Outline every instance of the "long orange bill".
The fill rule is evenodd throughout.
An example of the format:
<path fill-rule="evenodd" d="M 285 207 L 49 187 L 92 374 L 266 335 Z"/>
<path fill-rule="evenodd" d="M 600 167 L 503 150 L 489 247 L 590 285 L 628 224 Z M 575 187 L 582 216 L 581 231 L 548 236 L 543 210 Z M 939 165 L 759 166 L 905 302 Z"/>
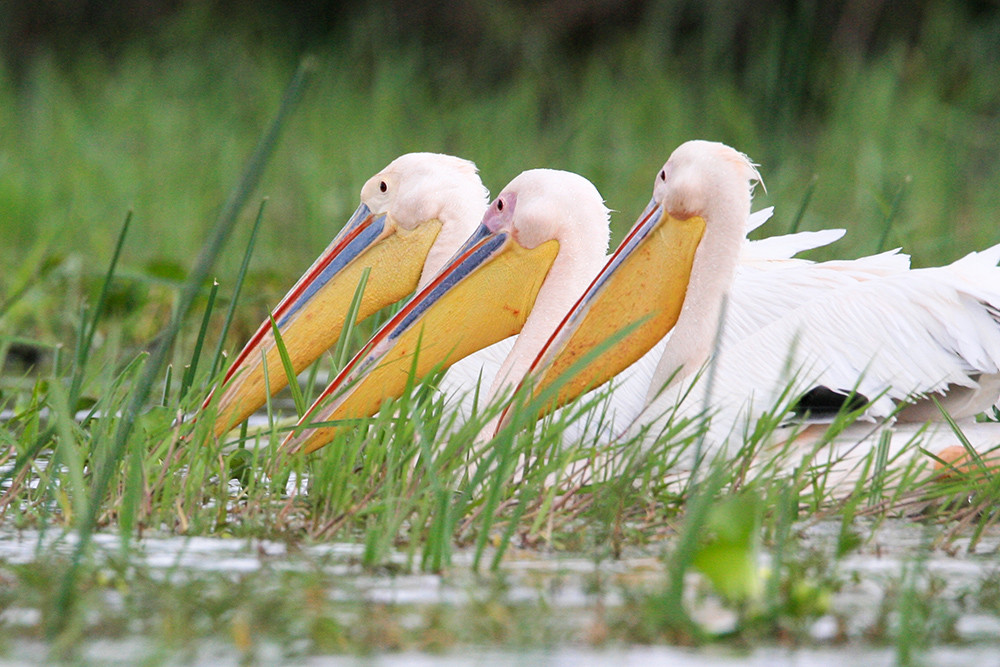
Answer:
<path fill-rule="evenodd" d="M 428 221 L 411 230 L 400 228 L 388 214 L 375 214 L 363 202 L 339 234 L 271 313 L 297 375 L 335 344 L 343 328 L 350 304 L 365 269 L 372 269 L 358 312 L 359 321 L 384 307 L 401 299 L 415 289 L 426 257 L 442 225 L 438 220 Z M 229 368 L 224 378 L 213 430 L 217 437 L 244 420 L 266 402 L 268 390 L 272 395 L 284 388 L 288 381 L 277 351 L 270 318 L 262 323 Z M 213 400 L 214 390 L 202 406 L 205 410 Z M 267 380 L 265 384 L 265 357 L 267 366 Z"/>
<path fill-rule="evenodd" d="M 551 411 L 611 379 L 645 354 L 674 326 L 681 310 L 696 250 L 704 232 L 705 221 L 697 216 L 683 220 L 673 217 L 652 200 L 633 228 L 586 291 L 564 318 L 534 361 L 525 381 L 531 382 L 533 398 L 553 386 L 554 398 L 546 404 L 543 412 Z M 602 345 L 603 349 L 581 369 L 578 362 Z M 509 406 L 496 427 L 501 428 L 508 420 Z M 625 336 L 618 333 L 627 327 L 632 327 Z M 572 367 L 575 371 L 572 376 L 565 376 Z"/>
<path fill-rule="evenodd" d="M 443 369 L 474 352 L 520 331 L 558 251 L 558 241 L 548 241 L 532 249 L 525 249 L 514 240 L 508 231 L 493 231 L 482 225 L 436 277 L 383 326 L 320 396 L 299 422 L 299 426 L 282 445 L 289 451 L 311 452 L 328 443 L 344 425 L 343 421 L 371 416 L 378 411 L 383 401 L 400 396 L 411 381 L 418 381 L 436 369 Z"/>

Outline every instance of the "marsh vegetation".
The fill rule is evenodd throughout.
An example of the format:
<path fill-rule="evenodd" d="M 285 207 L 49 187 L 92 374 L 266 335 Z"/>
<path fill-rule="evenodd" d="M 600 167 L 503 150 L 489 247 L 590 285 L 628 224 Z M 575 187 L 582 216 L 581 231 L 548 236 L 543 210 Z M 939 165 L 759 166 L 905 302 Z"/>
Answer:
<path fill-rule="evenodd" d="M 267 662 L 332 653 L 602 647 L 721 644 L 738 655 L 764 648 L 882 650 L 902 665 L 945 648 L 973 651 L 996 645 L 1000 603 L 996 582 L 998 481 L 980 466 L 938 481 L 872 454 L 856 487 L 832 487 L 821 457 L 810 453 L 790 466 L 748 466 L 772 423 L 762 423 L 735 454 L 684 480 L 670 474 L 678 450 L 698 443 L 684 426 L 651 448 L 560 445 L 566 424 L 592 407 L 579 402 L 535 432 L 509 430 L 493 447 L 469 454 L 483 421 L 457 425 L 430 385 L 420 385 L 363 427 L 313 455 L 276 463 L 276 444 L 343 357 L 337 350 L 300 378 L 302 396 L 280 395 L 250 427 L 213 441 L 206 421 L 176 420 L 197 410 L 233 352 L 353 211 L 361 184 L 395 155 L 420 149 L 472 158 L 493 191 L 526 167 L 547 166 L 578 171 L 596 184 L 611 208 L 615 245 L 649 198 L 650 179 L 676 144 L 694 137 L 722 140 L 761 162 L 768 190 L 757 194 L 754 207 L 777 206 L 762 234 L 846 226 L 846 239 L 812 257 L 850 256 L 903 245 L 919 265 L 946 262 L 1000 240 L 1000 17 L 994 9 L 926 2 L 900 28 L 855 45 L 809 4 L 730 22 L 720 2 L 701 10 L 631 3 L 638 16 L 577 51 L 568 37 L 531 29 L 532 12 L 513 4 L 499 11 L 496 62 L 477 50 L 460 66 L 452 52 L 398 36 L 397 13 L 372 10 L 322 36 L 308 34 L 309 58 L 287 44 L 260 44 L 269 13 L 231 25 L 190 7 L 109 51 L 93 44 L 54 47 L 0 68 L 0 492 L 0 649 L 13 657 L 54 653 L 95 662 L 94 643 L 144 637 L 150 662 L 205 659 L 205 651 Z M 353 352 L 387 314 L 356 326 L 340 345 Z M 214 570 L 198 566 L 222 558 L 229 544 L 239 545 L 241 561 Z M 440 592 L 407 600 L 409 589 Z M 190 653 L 188 638 L 207 642 Z"/>

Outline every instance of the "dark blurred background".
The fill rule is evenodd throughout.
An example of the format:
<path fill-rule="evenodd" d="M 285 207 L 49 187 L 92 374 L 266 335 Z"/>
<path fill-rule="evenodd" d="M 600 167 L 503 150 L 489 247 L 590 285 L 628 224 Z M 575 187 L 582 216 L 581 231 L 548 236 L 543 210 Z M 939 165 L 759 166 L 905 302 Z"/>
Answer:
<path fill-rule="evenodd" d="M 277 2 L 271 0 L 0 0 L 0 44 L 8 75 L 16 82 L 23 79 L 39 53 L 67 65 L 82 53 L 99 53 L 111 65 L 131 43 L 167 53 L 183 42 L 215 39 L 221 34 L 239 34 L 293 62 L 304 53 L 348 50 L 359 75 L 373 74 L 386 50 L 421 54 L 413 68 L 425 82 L 449 90 L 461 85 L 468 92 L 482 91 L 529 73 L 543 72 L 556 62 L 561 75 L 604 51 L 620 53 L 623 45 L 641 41 L 648 57 L 662 58 L 665 65 L 695 76 L 709 77 L 724 71 L 742 87 L 766 117 L 797 120 L 830 104 L 830 69 L 854 62 L 861 64 L 895 49 L 939 43 L 942 52 L 925 54 L 940 60 L 937 74 L 944 83 L 942 99 L 962 99 L 972 69 L 997 62 L 1000 51 L 1000 0 L 939 1 L 835 0 L 467 0 L 389 0 L 377 3 L 324 0 Z M 965 42 L 965 27 L 985 28 Z M 956 48 L 952 54 L 947 42 L 954 40 Z"/>
<path fill-rule="evenodd" d="M 349 32 L 352 24 L 367 21 L 386 43 L 418 43 L 427 48 L 427 66 L 478 81 L 496 82 L 544 55 L 574 58 L 614 42 L 623 35 L 640 30 L 659 31 L 665 54 L 678 54 L 711 40 L 726 44 L 729 63 L 706 63 L 706 67 L 744 65 L 755 48 L 779 48 L 798 55 L 797 62 L 819 65 L 830 53 L 870 56 L 900 41 L 913 42 L 920 37 L 929 8 L 952 4 L 973 24 L 994 20 L 1000 4 L 997 0 L 968 0 L 963 2 L 860 0 L 801 1 L 737 0 L 471 0 L 462 3 L 437 0 L 389 0 L 379 3 L 326 0 L 279 2 L 272 0 L 1 0 L 0 5 L 2 54 L 12 72 L 22 72 L 38 51 L 53 51 L 61 58 L 71 58 L 82 48 L 96 47 L 111 60 L 129 40 L 151 38 L 167 19 L 194 12 L 212 29 L 259 32 L 273 46 L 280 43 L 291 55 L 321 47 Z M 797 78 L 809 79 L 809 71 L 794 72 Z"/>
<path fill-rule="evenodd" d="M 136 42 L 166 51 L 177 48 L 177 39 L 202 40 L 224 33 L 248 35 L 270 51 L 281 51 L 292 61 L 304 53 L 349 49 L 360 74 L 372 73 L 384 48 L 422 54 L 416 70 L 431 83 L 448 89 L 461 85 L 474 92 L 559 62 L 561 72 L 604 50 L 621 51 L 621 44 L 642 40 L 644 48 L 698 76 L 728 71 L 765 107 L 771 106 L 774 117 L 789 118 L 823 108 L 829 101 L 828 75 L 833 63 L 864 62 L 895 48 L 926 44 L 929 31 L 940 31 L 945 40 L 963 40 L 963 26 L 999 26 L 1000 0 L 939 1 L 835 0 L 471 0 L 462 3 L 443 0 L 389 0 L 377 3 L 324 0 L 281 2 L 267 0 L 0 0 L 0 42 L 9 75 L 17 82 L 28 71 L 39 52 L 66 64 L 82 52 L 98 52 L 112 64 L 128 45 Z M 960 98 L 976 59 L 957 53 L 946 64 L 944 97 Z M 984 51 L 1000 52 L 1000 30 L 990 30 L 985 40 L 980 36 L 962 49 L 997 60 Z"/>

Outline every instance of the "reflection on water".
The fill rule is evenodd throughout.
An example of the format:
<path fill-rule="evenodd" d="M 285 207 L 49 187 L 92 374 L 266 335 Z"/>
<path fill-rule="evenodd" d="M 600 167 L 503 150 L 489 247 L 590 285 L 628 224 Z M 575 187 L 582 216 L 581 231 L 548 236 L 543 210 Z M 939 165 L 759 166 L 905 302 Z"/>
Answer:
<path fill-rule="evenodd" d="M 599 649 L 568 646 L 544 650 L 485 650 L 473 648 L 445 653 L 400 652 L 359 656 L 345 655 L 305 656 L 290 660 L 277 645 L 263 645 L 256 654 L 253 665 L 293 665 L 307 667 L 646 667 L 662 665 L 672 667 L 888 667 L 899 664 L 893 647 L 869 647 L 779 648 L 770 646 L 744 651 L 715 646 L 694 649 L 668 646 L 617 646 Z M 109 666 L 144 664 L 151 662 L 149 644 L 141 638 L 93 641 L 82 651 L 77 663 Z M 995 667 L 1000 664 L 1000 651 L 996 645 L 981 646 L 955 645 L 934 648 L 922 653 L 920 663 L 937 667 Z M 235 667 L 247 664 L 228 644 L 220 641 L 203 642 L 176 662 L 162 659 L 151 663 L 210 665 L 214 667 Z M 46 656 L 46 647 L 36 641 L 23 641 L 16 644 L 0 662 L 3 667 L 34 667 Z"/>
<path fill-rule="evenodd" d="M 792 649 L 764 646 L 742 654 L 725 645 L 693 649 L 633 646 L 595 649 L 574 645 L 574 639 L 545 651 L 458 650 L 442 655 L 407 653 L 315 660 L 303 658 L 295 664 L 368 665 L 616 665 L 758 665 L 893 664 L 894 649 L 865 643 L 864 632 L 874 624 L 889 584 L 915 568 L 938 587 L 936 599 L 950 602 L 981 588 L 984 581 L 1000 579 L 1000 533 L 982 537 L 973 555 L 959 549 L 954 556 L 928 547 L 928 529 L 908 520 L 892 520 L 884 522 L 860 551 L 834 562 L 832 556 L 841 527 L 835 520 L 802 528 L 800 547 L 827 554 L 844 585 L 833 595 L 830 613 L 813 621 L 808 633 L 819 646 Z M 375 575 L 360 568 L 363 545 L 335 543 L 290 546 L 277 541 L 194 537 L 154 536 L 134 542 L 131 561 L 148 570 L 151 576 L 194 577 L 206 573 L 240 576 L 264 569 L 275 572 L 300 569 L 321 570 L 331 583 L 326 593 L 332 601 L 385 603 L 401 607 L 442 604 L 461 608 L 481 593 L 493 578 L 480 578 L 471 571 L 472 553 L 459 550 L 447 575 L 407 574 L 406 554 L 396 554 L 397 572 Z M 515 551 L 508 554 L 501 567 L 503 601 L 513 604 L 543 602 L 552 614 L 584 617 L 595 605 L 594 579 L 601 580 L 600 604 L 610 608 L 624 604 L 623 590 L 651 590 L 664 584 L 664 569 L 659 553 L 670 545 L 661 545 L 646 553 L 632 552 L 620 560 L 597 561 L 585 557 Z M 1000 665 L 1000 613 L 958 607 L 954 627 L 957 643 L 921 655 L 928 664 Z M 0 532 L 0 564 L 30 563 L 38 554 L 71 553 L 76 537 L 53 531 Z M 149 647 L 141 637 L 91 640 L 82 657 L 103 664 L 127 664 L 141 657 Z M 704 627 L 723 633 L 735 624 L 735 614 L 710 596 L 700 596 L 691 612 Z M 199 642 L 186 659 L 215 665 L 238 664 L 241 658 L 231 645 L 215 640 Z M 7 664 L 31 664 L 46 652 L 42 643 L 26 639 L 7 646 Z M 9 628 L 38 626 L 39 611 L 14 604 L 0 612 L 0 621 Z M 117 557 L 122 547 L 117 535 L 99 534 L 94 537 L 97 559 Z M 282 648 L 263 643 L 254 657 L 262 664 L 283 663 Z M 850 639 L 849 648 L 829 644 Z"/>

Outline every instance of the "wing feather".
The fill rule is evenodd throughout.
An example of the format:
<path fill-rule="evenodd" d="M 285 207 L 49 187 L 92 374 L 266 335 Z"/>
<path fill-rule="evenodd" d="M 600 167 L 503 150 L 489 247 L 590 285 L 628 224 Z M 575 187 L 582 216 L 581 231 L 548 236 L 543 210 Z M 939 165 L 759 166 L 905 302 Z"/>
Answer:
<path fill-rule="evenodd" d="M 767 410 L 779 400 L 793 401 L 794 395 L 782 394 L 791 382 L 798 393 L 819 384 L 840 391 L 856 390 L 876 400 L 868 412 L 871 417 L 888 417 L 897 401 L 936 392 L 944 392 L 951 386 L 978 388 L 978 377 L 1000 374 L 1000 325 L 995 314 L 1000 305 L 1000 269 L 995 264 L 997 247 L 965 257 L 948 266 L 878 274 L 857 271 L 865 262 L 860 259 L 850 272 L 839 274 L 824 263 L 797 267 L 797 278 L 788 271 L 761 272 L 750 280 L 738 281 L 734 293 L 734 317 L 726 322 L 726 332 L 715 359 L 716 375 L 711 402 L 720 407 L 720 422 L 732 428 L 748 410 Z M 774 319 L 748 334 L 751 323 L 760 321 L 759 313 L 746 315 L 745 308 L 759 309 Z M 790 291 L 804 300 L 781 315 L 775 303 L 787 304 Z M 853 283 L 839 279 L 849 275 Z"/>

